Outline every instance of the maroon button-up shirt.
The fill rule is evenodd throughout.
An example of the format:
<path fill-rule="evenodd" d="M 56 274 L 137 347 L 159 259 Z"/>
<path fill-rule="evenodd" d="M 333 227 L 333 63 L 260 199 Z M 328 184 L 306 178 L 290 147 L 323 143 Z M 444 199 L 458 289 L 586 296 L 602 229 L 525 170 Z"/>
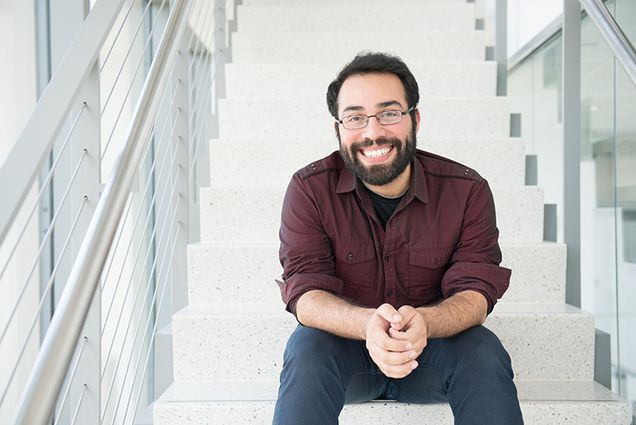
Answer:
<path fill-rule="evenodd" d="M 337 152 L 298 171 L 292 178 L 283 203 L 280 233 L 280 260 L 284 269 L 282 282 L 278 282 L 287 310 L 295 314 L 295 303 L 303 293 L 315 289 L 328 291 L 357 305 L 375 308 L 387 302 L 397 308 L 406 305 L 416 307 L 435 304 L 460 291 L 473 290 L 482 293 L 487 299 L 490 311 L 508 287 L 511 271 L 499 266 L 501 259 L 493 198 L 487 182 L 473 170 L 448 159 L 418 150 L 413 163 L 409 188 L 384 228 L 377 216 L 370 198 L 363 185 L 344 164 Z"/>

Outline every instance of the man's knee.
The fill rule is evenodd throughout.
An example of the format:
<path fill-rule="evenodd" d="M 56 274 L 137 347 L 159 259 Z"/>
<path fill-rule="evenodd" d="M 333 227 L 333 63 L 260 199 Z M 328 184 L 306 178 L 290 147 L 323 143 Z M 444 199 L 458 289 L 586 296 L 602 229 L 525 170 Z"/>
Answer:
<path fill-rule="evenodd" d="M 284 355 L 284 367 L 292 367 L 299 366 L 314 373 L 321 369 L 331 367 L 338 367 L 337 360 L 342 357 L 342 350 L 344 350 L 344 339 L 324 331 L 299 325 L 289 338 Z"/>
<path fill-rule="evenodd" d="M 487 376 L 492 376 L 496 374 L 513 377 L 510 357 L 508 353 L 497 336 L 491 331 L 483 326 L 479 326 L 469 329 L 455 337 L 454 346 L 454 356 L 456 360 L 456 369 L 469 369 L 472 375 L 479 374 L 483 374 Z"/>

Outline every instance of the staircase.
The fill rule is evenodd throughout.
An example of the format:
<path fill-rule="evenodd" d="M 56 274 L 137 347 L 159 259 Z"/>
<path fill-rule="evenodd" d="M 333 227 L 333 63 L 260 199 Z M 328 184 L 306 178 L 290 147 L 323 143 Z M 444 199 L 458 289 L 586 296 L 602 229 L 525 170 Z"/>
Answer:
<path fill-rule="evenodd" d="M 285 189 L 294 171 L 339 148 L 325 101 L 326 87 L 340 68 L 361 50 L 387 51 L 403 58 L 420 83 L 422 123 L 417 147 L 447 156 L 478 170 L 491 184 L 497 209 L 504 266 L 514 269 L 510 287 L 485 324 L 503 341 L 511 356 L 526 424 L 628 425 L 631 421 L 631 406 L 594 381 L 594 316 L 565 304 L 565 245 L 543 242 L 543 190 L 524 184 L 524 141 L 510 136 L 509 100 L 496 96 L 496 64 L 485 60 L 486 31 L 474 29 L 480 5 L 459 0 L 360 0 L 344 2 L 333 0 L 244 0 L 238 11 L 239 32 L 233 34 L 232 63 L 226 66 L 227 98 L 220 101 L 220 138 L 210 142 L 211 187 L 200 192 L 202 242 L 189 246 L 189 305 L 174 315 L 172 327 L 174 382 L 154 405 L 154 425 L 201 424 L 271 424 L 285 342 L 297 323 L 284 309 L 274 279 L 281 275 L 277 252 L 280 211 Z M 448 405 L 408 405 L 392 402 L 373 402 L 346 406 L 340 417 L 343 424 L 453 424 L 452 414 Z"/>

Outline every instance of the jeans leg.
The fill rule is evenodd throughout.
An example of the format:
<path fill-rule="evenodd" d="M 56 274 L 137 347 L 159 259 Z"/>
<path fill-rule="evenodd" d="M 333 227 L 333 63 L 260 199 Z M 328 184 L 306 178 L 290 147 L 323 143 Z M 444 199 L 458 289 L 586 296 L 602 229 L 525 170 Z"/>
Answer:
<path fill-rule="evenodd" d="M 456 425 L 522 425 L 523 421 L 513 377 L 510 358 L 498 338 L 489 330 L 482 326 L 477 326 L 450 338 L 431 339 L 418 360 L 418 368 L 400 382 L 398 400 L 413 403 L 422 403 L 441 402 L 447 399 L 453 412 Z"/>
<path fill-rule="evenodd" d="M 366 401 L 379 397 L 385 389 L 387 379 L 377 368 L 370 358 L 363 342 L 342 338 L 320 330 L 299 325 L 290 337 L 284 354 L 283 369 L 281 373 L 279 391 L 273 421 L 273 425 L 327 425 L 338 424 L 338 417 L 345 403 L 352 403 Z"/>

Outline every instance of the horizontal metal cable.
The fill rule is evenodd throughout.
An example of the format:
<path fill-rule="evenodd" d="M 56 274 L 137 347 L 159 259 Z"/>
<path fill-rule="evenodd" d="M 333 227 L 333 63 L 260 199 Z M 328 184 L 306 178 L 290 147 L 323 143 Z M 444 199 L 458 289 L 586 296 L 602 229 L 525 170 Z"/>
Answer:
<path fill-rule="evenodd" d="M 122 220 L 114 248 L 111 249 L 112 255 L 110 263 L 106 269 L 106 273 L 103 274 L 103 282 L 102 289 L 104 287 L 110 274 L 110 270 L 114 262 L 115 254 L 119 245 L 125 224 L 132 205 L 132 196 L 125 215 Z M 139 204 L 143 206 L 150 184 L 150 180 L 149 178 L 143 190 L 143 196 Z M 163 125 L 163 126 L 159 139 L 161 148 L 164 138 L 165 132 L 168 126 L 168 120 L 166 120 Z M 177 87 L 173 92 L 168 109 L 169 112 L 174 105 L 174 101 L 179 88 Z M 137 223 L 142 211 L 140 208 L 132 228 L 136 230 Z M 148 174 L 152 174 L 155 168 L 156 162 L 156 157 L 152 163 L 152 167 Z M 157 127 L 155 125 L 150 136 L 152 139 L 156 134 L 155 132 Z M 145 158 L 151 145 L 152 144 L 148 144 L 147 148 L 143 155 Z M 132 243 L 132 239 L 127 248 L 126 252 L 128 252 Z M 127 257 L 127 253 L 124 256 L 125 259 Z M 116 289 L 112 292 L 116 292 L 117 288 Z"/>
<path fill-rule="evenodd" d="M 41 187 L 32 208 L 18 237 L 16 243 L 11 251 L 3 268 L 0 272 L 0 280 L 4 275 L 10 262 L 17 249 L 18 244 L 24 235 L 30 221 L 40 202 L 46 187 L 49 183 L 52 177 L 62 155 L 69 142 L 79 120 L 83 112 L 87 109 L 87 105 L 84 101 L 81 108 L 73 122 L 71 128 L 66 137 L 44 181 L 40 185 Z"/>
<path fill-rule="evenodd" d="M 87 389 L 87 384 L 84 384 L 81 391 L 80 395 L 74 414 L 71 424 L 71 425 L 75 425 L 76 421 L 78 417 L 80 407 L 82 402 L 84 398 L 85 393 Z"/>
<path fill-rule="evenodd" d="M 144 342 L 146 341 L 147 329 L 152 317 L 149 313 L 145 325 L 142 329 L 144 330 L 143 335 L 143 339 L 140 344 L 139 355 L 135 367 L 135 371 L 132 382 L 131 387 L 133 389 L 136 378 L 139 364 L 143 350 Z M 113 412 L 113 420 L 110 425 L 113 425 L 122 399 L 123 391 L 121 391 L 118 398 L 118 401 Z M 130 363 L 133 357 L 134 352 L 131 348 L 130 356 L 127 362 L 127 366 L 124 375 L 124 384 L 126 381 L 126 377 L 129 377 L 128 372 L 130 367 Z M 166 248 L 164 251 L 161 266 L 157 275 L 160 276 L 166 263 L 167 254 L 169 250 Z M 172 219 L 171 235 L 173 233 L 176 222 L 177 224 L 176 215 L 179 208 L 175 208 Z M 149 306 L 153 306 L 156 301 L 159 288 L 160 287 L 156 286 Z M 178 234 L 174 233 L 175 235 L 173 245 L 174 246 L 178 238 Z M 133 343 L 133 348 L 136 346 L 137 332 L 135 334 L 135 340 Z M 151 276 L 145 286 L 150 287 Z M 140 320 L 138 326 L 141 325 L 141 315 Z M 153 270 L 155 264 L 153 262 Z M 164 292 L 166 286 L 164 284 Z M 156 327 L 156 319 L 155 321 L 155 329 Z M 124 386 L 122 383 L 122 389 Z M 103 423 L 103 417 L 101 423 Z"/>
<path fill-rule="evenodd" d="M 123 28 L 127 21 L 132 8 L 136 2 L 135 0 L 131 0 L 130 6 L 128 8 L 120 26 L 108 51 L 105 57 L 99 70 L 100 75 L 107 63 L 109 58 L 120 35 Z"/>
<path fill-rule="evenodd" d="M 141 28 L 144 22 L 144 20 L 153 2 L 149 0 L 146 6 L 137 26 L 135 33 L 129 47 L 127 51 L 117 74 L 115 80 L 107 97 L 103 108 L 100 113 L 100 118 L 102 118 L 104 113 L 108 106 L 113 93 L 121 75 L 125 65 L 128 59 Z M 151 39 L 154 28 L 156 24 L 159 20 L 157 19 L 150 32 L 148 39 Z M 159 13 L 163 7 L 165 0 L 163 1 Z M 143 57 L 143 53 L 146 51 L 145 47 L 142 51 L 142 59 Z M 146 41 L 146 46 L 148 43 Z"/>
<path fill-rule="evenodd" d="M 18 308 L 39 261 L 45 246 L 52 233 L 53 229 L 63 207 L 72 186 L 76 179 L 81 165 L 84 159 L 87 155 L 86 149 L 84 149 L 67 187 L 63 195 L 59 206 L 40 245 L 37 255 L 32 265 L 31 269 L 19 294 L 16 302 L 10 314 L 6 325 L 0 335 L 0 344 L 2 343 L 13 318 Z"/>
<path fill-rule="evenodd" d="M 57 261 L 41 298 L 28 332 L 23 344 L 19 352 L 17 361 L 14 365 L 13 369 L 7 384 L 5 390 L 0 398 L 0 407 L 2 404 L 7 394 L 16 372 L 25 352 L 34 329 L 38 321 L 43 307 L 53 283 L 59 266 L 69 245 L 72 236 L 77 225 L 82 212 L 87 200 L 85 197 L 76 215 L 72 226 L 66 239 L 60 255 Z M 8 326 L 5 331 L 8 329 Z"/>
<path fill-rule="evenodd" d="M 143 386 L 143 382 L 147 373 L 150 354 L 153 351 L 149 348 L 147 351 L 146 358 L 144 362 L 143 371 L 138 391 L 133 406 L 135 406 L 135 410 L 133 412 L 133 419 L 137 411 L 139 400 Z M 162 304 L 165 298 L 166 289 L 168 285 L 170 273 L 166 273 L 166 277 L 160 297 L 157 311 L 161 311 Z M 149 347 L 152 347 L 156 338 L 156 332 L 158 320 L 155 320 L 153 328 L 150 334 L 151 338 L 149 342 Z M 178 232 L 177 232 L 172 246 L 170 258 L 173 258 L 178 238 Z M 125 411 L 123 423 L 126 423 L 131 398 L 130 397 Z M 135 374 L 135 378 L 139 369 L 137 366 Z M 133 384 L 132 388 L 134 388 L 134 378 L 133 380 Z M 180 227 L 182 224 L 180 221 L 179 223 Z M 141 350 L 140 352 L 140 358 L 141 356 Z M 139 364 L 139 358 L 137 364 Z"/>
<path fill-rule="evenodd" d="M 124 267 L 121 267 L 113 293 L 113 297 L 109 306 L 100 335 L 103 337 L 110 315 L 116 294 L 120 284 L 124 269 Z M 133 228 L 133 236 L 137 228 L 138 221 L 141 215 L 143 202 L 151 180 L 149 177 L 144 192 L 144 198 L 140 203 L 140 207 Z M 150 210 L 146 216 L 143 226 L 144 230 L 140 238 L 142 241 L 148 227 L 148 223 L 152 214 L 152 210 Z M 159 178 L 162 178 L 166 169 L 164 166 L 168 155 L 166 154 L 161 164 Z M 134 240 L 132 236 L 125 251 L 123 258 L 127 259 L 131 247 Z M 155 191 L 149 205 L 155 205 L 155 201 L 158 191 Z M 135 270 L 138 258 L 141 253 L 140 249 L 137 253 L 133 266 L 133 270 Z M 166 140 L 171 140 L 174 134 L 174 131 L 176 127 L 176 119 L 172 128 L 170 137 Z M 162 207 L 165 199 L 165 192 L 163 192 L 160 207 Z M 175 153 L 169 167 L 174 167 L 174 158 L 177 158 Z M 126 298 L 129 289 L 127 289 L 124 299 Z M 155 161 L 153 161 L 153 167 L 154 165 Z"/>
<path fill-rule="evenodd" d="M 191 24 L 191 28 L 195 28 L 195 29 L 199 27 L 200 19 L 205 16 L 206 16 L 209 11 L 209 7 L 214 4 L 214 0 L 209 0 L 211 1 L 205 2 L 206 8 L 205 14 L 201 13 L 197 13 L 196 20 L 192 26 Z M 186 45 L 189 49 L 191 47 L 195 34 L 194 30 L 191 30 L 190 37 Z M 191 12 L 189 19 L 194 13 L 195 15 L 194 7 L 192 7 Z M 200 10 L 204 7 L 201 5 L 199 8 Z M 199 5 L 204 3 L 199 1 Z"/>
<path fill-rule="evenodd" d="M 125 96 L 122 102 L 122 104 L 119 110 L 111 131 L 101 155 L 102 161 L 105 156 L 114 134 L 129 96 L 132 91 L 132 89 L 135 84 L 135 80 L 139 71 L 144 60 L 144 54 L 149 45 L 150 41 L 153 37 L 152 35 L 157 24 L 160 21 L 157 19 L 150 30 L 150 34 L 146 41 L 138 62 L 132 77 Z M 163 8 L 166 0 L 162 0 L 161 8 Z M 150 5 L 152 2 L 147 3 Z"/>
<path fill-rule="evenodd" d="M 124 304 L 122 304 L 113 333 L 113 341 L 109 348 L 104 365 L 107 365 L 110 358 L 117 334 L 123 315 Z M 155 222 L 150 238 L 151 241 L 155 238 L 157 227 L 159 223 Z M 134 297 L 133 305 L 136 305 L 141 286 L 138 286 Z M 132 269 L 132 274 L 137 268 L 137 263 L 141 250 L 139 250 Z M 128 286 L 124 295 L 123 300 L 127 299 L 132 284 L 132 280 Z M 146 255 L 142 264 L 142 265 L 146 265 L 151 250 L 146 250 Z M 161 201 L 161 207 L 163 206 L 163 202 L 166 198 L 168 191 L 164 191 Z M 124 340 L 127 338 L 130 327 L 130 322 L 129 322 L 124 336 Z M 101 378 L 103 381 L 106 371 L 106 367 L 105 367 L 101 374 Z M 167 219 L 163 223 L 161 230 L 163 233 Z M 176 157 L 176 155 L 174 155 L 173 162 Z M 117 370 L 119 362 L 115 368 Z M 163 241 L 161 238 L 159 242 Z M 175 184 L 176 186 L 176 179 Z"/>
<path fill-rule="evenodd" d="M 115 380 L 114 378 L 119 368 L 119 365 L 123 356 L 119 356 L 116 366 L 113 373 L 113 379 L 111 382 L 104 407 L 100 424 L 104 421 L 113 392 L 112 391 L 114 387 Z M 145 305 L 145 301 L 149 292 L 150 286 L 150 281 L 154 273 L 158 255 L 156 255 L 150 268 L 152 271 L 149 279 L 145 286 L 147 288 L 143 298 L 143 305 Z M 128 371 L 130 367 L 130 360 L 134 351 L 137 339 L 137 332 L 141 323 L 141 313 L 140 316 L 140 320 L 135 333 L 135 338 L 132 345 L 131 352 L 126 369 L 123 375 L 125 384 L 125 378 L 128 374 Z M 116 414 L 121 398 L 122 391 L 118 399 L 118 402 L 114 410 L 114 414 Z M 131 317 L 124 340 L 127 336 L 132 322 L 132 317 Z M 175 208 L 175 212 L 173 216 L 173 221 L 176 214 L 177 207 Z M 169 232 L 172 233 L 175 227 L 172 227 Z M 167 216 L 164 225 L 168 222 Z M 173 193 L 176 186 L 176 184 L 173 188 Z M 122 389 L 124 386 L 122 383 Z"/>
<path fill-rule="evenodd" d="M 83 339 L 77 355 L 68 380 L 68 384 L 59 403 L 58 412 L 53 423 L 58 424 L 60 420 L 61 415 L 64 409 L 65 404 L 77 371 L 85 348 L 87 344 L 88 338 L 84 337 Z"/>

